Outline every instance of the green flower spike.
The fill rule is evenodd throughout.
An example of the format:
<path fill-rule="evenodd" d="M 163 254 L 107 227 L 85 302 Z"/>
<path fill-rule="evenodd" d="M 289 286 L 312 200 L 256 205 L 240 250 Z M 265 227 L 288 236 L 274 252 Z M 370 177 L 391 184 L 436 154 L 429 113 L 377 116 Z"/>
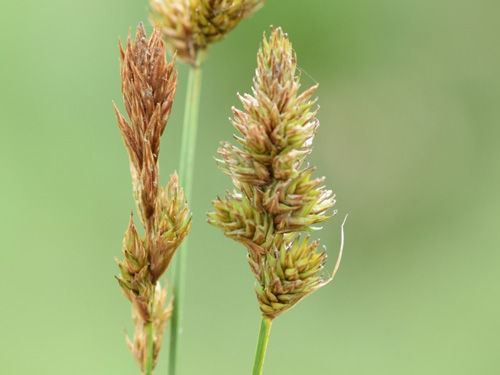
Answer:
<path fill-rule="evenodd" d="M 280 28 L 272 30 L 269 40 L 265 38 L 258 53 L 256 74 L 253 81 L 252 95 L 246 94 L 240 97 L 244 110 L 233 109 L 233 124 L 240 134 L 236 138 L 238 146 L 225 142 L 221 142 L 219 168 L 231 178 L 237 190 L 213 201 L 214 211 L 208 214 L 208 222 L 222 230 L 225 235 L 245 245 L 248 250 L 248 262 L 257 282 L 255 288 L 261 312 L 266 317 L 272 319 L 291 308 L 305 297 L 329 282 L 332 278 L 325 279 L 320 273 L 326 261 L 326 249 L 319 249 L 319 241 L 310 242 L 309 234 L 302 239 L 299 232 L 317 229 L 316 225 L 335 215 L 337 211 L 327 214 L 335 203 L 335 197 L 331 191 L 323 188 L 324 178 L 312 178 L 315 169 L 304 163 L 306 156 L 311 153 L 313 140 L 319 123 L 315 116 L 317 108 L 311 98 L 316 89 L 316 85 L 300 93 L 299 77 L 296 71 L 296 57 L 287 35 Z"/>

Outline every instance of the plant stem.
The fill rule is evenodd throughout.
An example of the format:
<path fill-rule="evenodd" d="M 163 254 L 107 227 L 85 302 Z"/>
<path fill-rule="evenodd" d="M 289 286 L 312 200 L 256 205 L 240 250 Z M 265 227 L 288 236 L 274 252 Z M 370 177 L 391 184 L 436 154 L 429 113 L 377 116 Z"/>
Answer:
<path fill-rule="evenodd" d="M 189 73 L 182 134 L 180 157 L 179 175 L 180 185 L 184 190 L 186 199 L 190 202 L 193 183 L 194 166 L 198 117 L 201 76 L 201 68 L 198 63 L 198 67 L 191 67 Z M 174 274 L 173 292 L 174 298 L 174 308 L 172 314 L 170 336 L 169 375 L 176 375 L 178 363 L 179 343 L 182 331 L 182 327 L 185 280 L 185 274 L 188 242 L 189 236 L 184 239 L 176 259 Z"/>
<path fill-rule="evenodd" d="M 252 375 L 261 375 L 262 373 L 263 365 L 265 356 L 270 332 L 273 318 L 263 315 L 262 317 L 258 339 Z"/>
<path fill-rule="evenodd" d="M 144 375 L 152 375 L 153 373 L 153 322 L 149 322 L 145 324 L 145 329 L 147 336 L 146 351 L 144 361 Z"/>

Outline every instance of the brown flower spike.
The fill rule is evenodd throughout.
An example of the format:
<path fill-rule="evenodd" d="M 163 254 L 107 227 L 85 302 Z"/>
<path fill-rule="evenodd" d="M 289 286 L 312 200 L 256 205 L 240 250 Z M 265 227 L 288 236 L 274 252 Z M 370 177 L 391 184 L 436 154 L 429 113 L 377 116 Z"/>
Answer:
<path fill-rule="evenodd" d="M 329 215 L 325 213 L 335 204 L 334 195 L 323 187 L 324 178 L 311 178 L 315 168 L 304 165 L 304 159 L 312 151 L 312 142 L 319 123 L 316 117 L 315 100 L 310 100 L 318 85 L 299 93 L 299 77 L 296 72 L 296 57 L 286 34 L 279 28 L 272 30 L 269 41 L 265 37 L 257 56 L 257 68 L 251 95 L 239 96 L 245 111 L 233 108 L 234 118 L 232 122 L 241 135 L 235 137 L 240 147 L 224 141 L 218 151 L 222 158 L 218 161 L 220 169 L 231 177 L 236 188 L 234 192 L 213 202 L 215 211 L 208 214 L 208 222 L 222 230 L 225 235 L 245 245 L 248 250 L 248 262 L 257 281 L 255 288 L 260 308 L 264 315 L 273 318 L 288 310 L 305 297 L 330 281 L 319 275 L 326 261 L 326 249 L 318 251 L 319 241 L 309 242 L 309 234 L 302 239 L 298 232 L 314 230 L 314 225 L 322 222 L 335 215 L 336 211 Z"/>
<path fill-rule="evenodd" d="M 177 84 L 177 73 L 174 68 L 174 59 L 168 64 L 165 57 L 165 47 L 159 30 L 154 30 L 149 39 L 140 23 L 133 43 L 129 34 L 125 50 L 120 43 L 122 91 L 125 107 L 131 126 L 115 107 L 119 128 L 129 156 L 134 195 L 140 219 L 145 229 L 145 236 L 140 238 L 131 216 L 123 243 L 123 261 L 117 260 L 121 272 L 117 279 L 125 296 L 132 302 L 135 328 L 134 341 L 127 340 L 128 345 L 141 369 L 144 368 L 147 335 L 145 331 L 145 324 L 153 323 L 153 362 L 155 362 L 161 343 L 161 338 L 171 312 L 171 304 L 166 305 L 166 289 L 162 290 L 158 280 L 168 267 L 176 250 L 190 230 L 191 216 L 185 203 L 183 190 L 179 187 L 177 173 L 172 174 L 166 188 L 159 188 L 159 173 L 158 158 L 160 150 L 160 138 L 163 133 L 170 113 Z"/>
<path fill-rule="evenodd" d="M 210 44 L 222 39 L 244 18 L 249 17 L 263 5 L 266 0 L 149 0 L 151 8 L 151 18 L 153 23 L 161 28 L 162 34 L 171 52 L 176 52 L 182 60 L 194 66 L 198 65 L 198 56 L 209 49 Z"/>
<path fill-rule="evenodd" d="M 144 28 L 141 23 L 138 28 L 134 44 L 128 36 L 126 52 L 120 43 L 122 90 L 125 108 L 131 123 L 131 127 L 115 106 L 119 126 L 129 156 L 134 189 L 134 194 L 139 210 L 140 218 L 146 228 L 151 228 L 151 221 L 154 211 L 154 203 L 158 188 L 158 159 L 160 143 L 160 138 L 165 128 L 171 109 L 177 85 L 177 73 L 174 68 L 174 58 L 168 65 L 165 58 L 165 49 L 158 30 L 154 31 L 148 41 Z"/>

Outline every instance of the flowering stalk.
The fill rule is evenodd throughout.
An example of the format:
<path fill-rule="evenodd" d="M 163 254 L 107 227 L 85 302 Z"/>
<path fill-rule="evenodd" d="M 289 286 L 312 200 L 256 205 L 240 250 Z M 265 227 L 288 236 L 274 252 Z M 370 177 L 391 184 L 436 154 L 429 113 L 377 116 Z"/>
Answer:
<path fill-rule="evenodd" d="M 152 374 L 160 350 L 162 336 L 172 311 L 172 303 L 167 303 L 166 287 L 162 289 L 159 280 L 169 265 L 175 252 L 189 232 L 191 221 L 191 216 L 185 204 L 183 190 L 179 187 L 177 174 L 172 174 L 166 188 L 159 188 L 159 172 L 158 159 L 160 148 L 160 138 L 165 128 L 171 109 L 177 85 L 177 74 L 174 68 L 174 59 L 169 64 L 165 59 L 165 48 L 159 30 L 155 30 L 148 40 L 142 24 L 139 24 L 134 43 L 129 35 L 125 49 L 120 45 L 122 90 L 125 107 L 131 126 L 115 107 L 119 128 L 129 155 L 134 195 L 140 220 L 145 230 L 145 236 L 140 238 L 131 215 L 123 243 L 123 251 L 124 261 L 117 260 L 121 272 L 117 279 L 123 293 L 132 303 L 132 313 L 135 330 L 133 341 L 127 338 L 127 344 L 142 372 L 147 375 Z"/>
<path fill-rule="evenodd" d="M 315 100 L 310 100 L 318 85 L 299 93 L 299 77 L 296 73 L 296 57 L 286 34 L 280 28 L 272 30 L 269 40 L 264 39 L 257 56 L 257 67 L 252 90 L 253 96 L 246 94 L 240 97 L 244 111 L 233 108 L 234 118 L 232 122 L 241 135 L 235 137 L 240 147 L 222 141 L 218 152 L 222 158 L 218 160 L 219 168 L 231 178 L 237 190 L 213 202 L 215 211 L 208 214 L 208 222 L 222 230 L 225 235 L 243 244 L 248 250 L 248 262 L 257 282 L 255 286 L 259 307 L 263 316 L 262 327 L 254 365 L 254 375 L 261 374 L 267 339 L 273 319 L 290 309 L 305 297 L 331 281 L 333 276 L 325 279 L 320 273 L 326 261 L 326 249 L 318 251 L 319 241 L 309 241 L 309 235 L 301 238 L 300 232 L 318 229 L 316 225 L 335 215 L 336 211 L 327 216 L 327 212 L 335 203 L 335 196 L 323 186 L 324 178 L 311 178 L 315 169 L 304 163 L 305 157 L 312 151 L 312 142 L 319 124 L 316 116 Z"/>
<path fill-rule="evenodd" d="M 181 143 L 181 151 L 179 171 L 182 181 L 182 186 L 185 186 L 187 196 L 191 196 L 193 181 L 197 126 L 198 122 L 199 97 L 201 85 L 201 67 L 190 67 L 188 81 L 188 85 Z M 181 247 L 176 264 L 176 271 L 174 275 L 174 287 L 175 309 L 172 316 L 172 321 L 170 335 L 169 373 L 174 375 L 177 371 L 179 348 L 179 338 L 182 332 L 183 300 L 184 296 L 187 252 L 188 242 L 186 238 Z"/>
<path fill-rule="evenodd" d="M 244 18 L 249 17 L 263 5 L 266 0 L 149 0 L 151 8 L 151 20 L 153 24 L 160 28 L 168 49 L 180 59 L 190 65 L 184 122 L 180 156 L 180 165 L 179 169 L 181 184 L 186 188 L 186 196 L 190 199 L 193 181 L 196 132 L 198 120 L 199 98 L 201 83 L 201 65 L 207 55 L 211 44 L 224 38 Z M 180 337 L 182 329 L 183 300 L 187 251 L 187 241 L 182 246 L 180 255 L 177 259 L 173 290 L 174 294 L 175 308 L 173 312 L 170 342 L 170 351 L 169 374 L 176 375 L 177 367 Z"/>

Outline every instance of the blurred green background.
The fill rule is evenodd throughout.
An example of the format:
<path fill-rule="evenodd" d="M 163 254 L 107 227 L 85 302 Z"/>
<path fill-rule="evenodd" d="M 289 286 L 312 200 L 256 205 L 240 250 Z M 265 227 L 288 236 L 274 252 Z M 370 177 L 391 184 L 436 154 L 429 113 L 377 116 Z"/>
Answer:
<path fill-rule="evenodd" d="M 232 186 L 228 178 L 218 171 L 213 159 L 220 141 L 231 139 L 230 107 L 239 104 L 235 93 L 249 92 L 259 43 L 270 25 L 282 26 L 292 40 L 302 72 L 303 88 L 319 82 L 320 126 L 310 161 L 337 195 L 339 215 L 327 223 L 319 236 L 331 253 L 327 271 L 332 271 L 339 245 L 341 219 L 348 214 L 344 260 L 334 282 L 311 296 L 273 324 L 264 374 L 372 374 L 500 374 L 500 330 L 499 149 L 500 131 L 500 3 L 496 0 L 355 0 L 269 0 L 263 9 L 235 29 L 226 40 L 214 45 L 204 68 L 194 196 L 190 205 L 195 214 L 190 243 L 185 324 L 181 361 L 182 374 L 250 374 L 260 319 L 244 249 L 204 222 L 211 200 Z M 139 374 L 124 342 L 122 328 L 131 330 L 130 307 L 113 278 L 130 210 L 134 209 L 128 162 L 110 102 L 114 99 L 122 109 L 117 42 L 142 20 L 148 25 L 146 1 L 4 1 L 0 7 L 0 91 L 1 249 L 0 374 Z M 179 90 L 163 140 L 160 158 L 162 185 L 177 166 L 187 69 L 179 65 Z M 166 374 L 167 341 L 156 374 Z"/>

